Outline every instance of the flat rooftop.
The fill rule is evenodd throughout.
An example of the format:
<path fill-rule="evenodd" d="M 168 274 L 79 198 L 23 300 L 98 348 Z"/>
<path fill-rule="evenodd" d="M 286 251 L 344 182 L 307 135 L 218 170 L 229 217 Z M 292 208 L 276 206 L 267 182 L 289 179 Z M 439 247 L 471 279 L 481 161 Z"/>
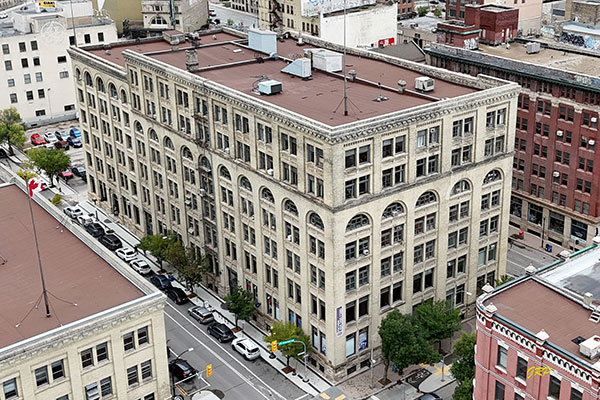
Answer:
<path fill-rule="evenodd" d="M 586 339 L 598 334 L 600 329 L 599 325 L 588 320 L 592 312 L 585 308 L 579 303 L 559 292 L 532 278 L 527 279 L 517 283 L 488 297 L 483 302 L 484 306 L 492 302 L 497 309 L 497 314 L 536 334 L 543 329 L 549 336 L 548 341 L 580 358 L 585 358 L 579 351 L 579 345 L 571 341 L 576 337 L 580 336 Z"/>
<path fill-rule="evenodd" d="M 341 72 L 337 75 L 313 70 L 312 80 L 304 80 L 280 71 L 289 64 L 283 59 L 265 59 L 262 63 L 256 61 L 257 57 L 266 58 L 266 55 L 241 45 L 245 40 L 226 33 L 217 33 L 214 39 L 212 35 L 202 36 L 197 50 L 200 70 L 197 75 L 238 91 L 331 126 L 337 126 L 414 107 L 434 103 L 438 100 L 424 96 L 397 93 L 397 82 L 401 79 L 407 81 L 407 89 L 414 89 L 414 78 L 424 75 L 413 70 L 363 56 L 347 55 L 346 66 L 348 70 L 354 69 L 359 77 L 372 83 L 354 81 L 347 84 L 349 103 L 347 116 L 343 116 L 343 80 Z M 127 49 L 147 56 L 185 71 L 185 49 L 192 49 L 190 42 L 180 44 L 178 50 L 172 50 L 170 44 L 161 39 L 156 41 L 141 41 L 137 43 L 118 45 L 110 49 L 109 55 L 104 49 L 87 50 L 97 56 L 124 67 L 125 63 L 122 53 Z M 480 90 L 435 78 L 435 91 L 426 93 L 436 98 L 451 98 L 473 93 Z M 292 59 L 304 56 L 304 50 L 316 47 L 308 44 L 299 47 L 292 38 L 277 42 L 277 52 L 282 58 Z M 259 95 L 253 92 L 260 77 L 281 81 L 283 88 L 283 93 L 270 96 Z M 380 94 L 389 100 L 381 102 L 374 101 Z M 377 82 L 395 90 L 378 89 Z"/>
<path fill-rule="evenodd" d="M 593 294 L 595 299 L 600 300 L 600 247 L 587 251 L 566 262 L 549 269 L 540 274 L 544 280 L 551 283 L 556 286 L 562 287 L 578 294 L 583 295 L 588 292 Z"/>
<path fill-rule="evenodd" d="M 46 318 L 44 303 L 41 297 L 42 288 L 27 195 L 14 184 L 0 187 L 0 268 L 0 291 L 2 295 L 0 305 L 0 349 L 29 338 L 144 296 L 142 292 L 67 229 L 63 229 L 59 222 L 33 201 L 32 204 L 41 257 L 52 317 Z M 39 307 L 33 308 L 40 298 Z"/>

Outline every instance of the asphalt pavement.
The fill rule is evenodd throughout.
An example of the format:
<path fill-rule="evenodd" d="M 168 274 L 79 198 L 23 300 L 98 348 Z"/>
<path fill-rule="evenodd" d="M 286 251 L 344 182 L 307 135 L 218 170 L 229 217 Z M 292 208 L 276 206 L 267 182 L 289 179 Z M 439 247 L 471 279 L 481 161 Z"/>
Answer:
<path fill-rule="evenodd" d="M 233 9 L 225 7 L 220 4 L 214 3 L 209 3 L 209 9 L 214 10 L 216 15 L 212 17 L 213 21 L 219 20 L 221 25 L 225 26 L 228 25 L 228 20 L 234 23 L 232 25 L 240 26 L 244 26 L 249 28 L 258 27 L 258 16 L 256 15 Z"/>
<path fill-rule="evenodd" d="M 507 256 L 507 264 L 506 269 L 508 275 L 515 277 L 519 276 L 525 273 L 525 268 L 530 264 L 537 268 L 547 265 L 555 261 L 557 257 L 541 249 L 541 246 L 539 249 L 523 244 L 517 240 L 515 240 L 513 246 L 509 245 Z"/>

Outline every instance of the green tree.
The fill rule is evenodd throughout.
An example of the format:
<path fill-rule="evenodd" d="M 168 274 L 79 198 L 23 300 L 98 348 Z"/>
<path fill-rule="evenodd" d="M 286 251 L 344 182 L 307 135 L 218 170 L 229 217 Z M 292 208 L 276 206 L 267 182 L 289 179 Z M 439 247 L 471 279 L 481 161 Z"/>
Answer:
<path fill-rule="evenodd" d="M 166 259 L 169 246 L 173 243 L 177 242 L 176 236 L 172 234 L 167 234 L 165 237 L 161 234 L 157 234 L 153 235 L 149 235 L 141 239 L 141 240 L 137 247 L 142 250 L 150 252 L 158 261 L 160 267 L 162 268 L 162 262 Z"/>
<path fill-rule="evenodd" d="M 381 348 L 384 366 L 384 381 L 387 382 L 387 375 L 390 364 L 395 364 L 401 374 L 404 369 L 411 365 L 422 363 L 433 363 L 439 360 L 439 354 L 436 352 L 423 334 L 423 329 L 412 315 L 405 315 L 394 309 L 385 316 L 379 328 L 379 334 L 381 338 Z"/>
<path fill-rule="evenodd" d="M 30 179 L 39 176 L 35 172 L 30 169 L 26 168 L 21 168 L 17 173 L 18 176 L 22 178 L 25 182 L 28 182 Z"/>
<path fill-rule="evenodd" d="M 302 352 L 304 349 L 300 341 L 305 343 L 307 351 L 310 347 L 310 338 L 303 332 L 301 328 L 288 321 L 284 322 L 276 321 L 273 324 L 270 335 L 265 338 L 265 342 L 269 343 L 274 340 L 279 342 L 291 339 L 295 339 L 295 342 L 279 347 L 287 359 L 286 365 L 289 367 L 290 358 L 301 358 L 297 355 Z"/>
<path fill-rule="evenodd" d="M 13 146 L 22 149 L 27 139 L 24 133 L 24 126 L 20 116 L 15 107 L 11 107 L 0 111 L 0 143 L 6 143 L 12 151 Z"/>
<path fill-rule="evenodd" d="M 60 172 L 69 168 L 71 163 L 70 159 L 63 149 L 34 148 L 26 152 L 32 164 L 38 172 L 43 170 L 50 179 L 50 185 L 54 186 L 54 178 L 57 177 Z"/>
<path fill-rule="evenodd" d="M 193 291 L 193 287 L 202 281 L 203 275 L 206 270 L 205 261 L 202 257 L 198 257 L 193 249 L 189 247 L 185 247 L 178 241 L 169 241 L 165 254 L 165 260 L 176 269 L 179 275 L 185 282 L 188 290 Z"/>
<path fill-rule="evenodd" d="M 436 8 L 433 12 L 434 15 L 439 18 L 442 14 L 442 10 L 440 8 Z"/>
<path fill-rule="evenodd" d="M 505 275 L 501 275 L 498 280 L 497 278 L 495 281 L 495 286 L 497 287 L 503 285 L 503 284 L 513 280 L 515 278 Z"/>
<path fill-rule="evenodd" d="M 420 326 L 423 328 L 426 339 L 431 342 L 438 343 L 441 347 L 441 341 L 452 336 L 453 334 L 461 329 L 460 322 L 460 311 L 452 307 L 448 301 L 442 300 L 434 301 L 431 299 L 424 302 L 417 307 L 415 316 Z"/>
<path fill-rule="evenodd" d="M 472 382 L 475 375 L 475 365 L 474 360 L 475 354 L 476 334 L 463 333 L 461 337 L 454 345 L 454 354 L 460 357 L 452 364 L 451 369 L 452 375 L 459 383 L 459 385 L 455 391 L 453 399 L 466 400 L 471 400 L 473 389 Z"/>
<path fill-rule="evenodd" d="M 225 300 L 227 305 L 227 309 L 235 315 L 235 324 L 237 327 L 238 319 L 246 320 L 252 316 L 254 312 L 254 297 L 252 293 L 238 286 L 229 296 L 225 297 Z"/>
<path fill-rule="evenodd" d="M 421 17 L 425 16 L 428 12 L 428 7 L 422 6 L 423 7 L 418 7 L 417 10 L 418 16 Z"/>

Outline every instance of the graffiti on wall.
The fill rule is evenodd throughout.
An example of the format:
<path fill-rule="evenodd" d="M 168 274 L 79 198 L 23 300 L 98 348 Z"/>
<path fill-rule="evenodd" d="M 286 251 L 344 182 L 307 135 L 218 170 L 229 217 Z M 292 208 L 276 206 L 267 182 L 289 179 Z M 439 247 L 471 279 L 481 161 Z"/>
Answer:
<path fill-rule="evenodd" d="M 465 40 L 463 45 L 464 47 L 464 49 L 471 50 L 478 49 L 478 43 L 477 38 L 471 38 Z"/>
<path fill-rule="evenodd" d="M 600 40 L 586 35 L 586 36 L 576 34 L 572 34 L 565 32 L 563 32 L 559 40 L 562 42 L 577 46 L 595 50 L 600 50 Z"/>

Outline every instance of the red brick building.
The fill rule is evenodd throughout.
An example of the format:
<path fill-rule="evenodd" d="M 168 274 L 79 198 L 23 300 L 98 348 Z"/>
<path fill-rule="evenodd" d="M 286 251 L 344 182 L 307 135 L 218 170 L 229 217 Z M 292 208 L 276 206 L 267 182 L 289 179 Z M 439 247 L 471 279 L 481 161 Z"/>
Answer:
<path fill-rule="evenodd" d="M 398 11 L 398 17 L 399 19 L 412 17 L 411 16 L 414 11 L 414 4 L 413 0 L 399 0 L 397 1 Z"/>
<path fill-rule="evenodd" d="M 449 20 L 444 22 L 439 22 L 437 26 L 437 42 L 446 44 L 457 47 L 469 49 L 474 49 L 478 48 L 480 31 L 475 25 L 468 25 L 459 20 Z"/>
<path fill-rule="evenodd" d="M 600 254 L 599 248 L 589 248 L 584 254 L 557 267 L 551 265 L 549 274 L 532 269 L 525 275 L 495 289 L 488 285 L 483 288 L 486 293 L 477 300 L 475 373 L 473 400 L 522 400 L 526 399 L 571 400 L 591 400 L 600 398 L 600 326 L 598 322 L 600 314 L 596 309 L 600 303 L 594 301 L 600 287 L 596 284 L 596 290 L 582 294 L 563 289 L 565 271 L 575 268 L 583 272 L 577 277 L 591 280 L 594 266 Z M 579 268 L 579 261 L 585 263 L 584 268 Z"/>
<path fill-rule="evenodd" d="M 499 5 L 488 4 L 484 5 L 467 5 L 465 8 L 465 24 L 474 26 L 481 31 L 479 40 L 480 42 L 495 45 L 506 42 L 517 36 L 519 11 L 518 9 Z"/>
<path fill-rule="evenodd" d="M 516 82 L 522 86 L 522 92 L 518 100 L 517 129 L 514 158 L 510 224 L 540 237 L 540 244 L 555 243 L 567 248 L 578 249 L 590 244 L 593 237 L 597 235 L 600 222 L 600 152 L 595 151 L 596 141 L 600 138 L 598 130 L 598 118 L 600 110 L 600 78 L 593 76 L 599 58 L 546 49 L 536 54 L 528 54 L 522 44 L 513 44 L 511 48 L 480 46 L 480 51 L 476 52 L 432 43 L 426 52 L 432 65 L 473 75 L 484 74 Z M 552 63 L 560 65 L 560 69 L 542 65 L 540 63 Z"/>

